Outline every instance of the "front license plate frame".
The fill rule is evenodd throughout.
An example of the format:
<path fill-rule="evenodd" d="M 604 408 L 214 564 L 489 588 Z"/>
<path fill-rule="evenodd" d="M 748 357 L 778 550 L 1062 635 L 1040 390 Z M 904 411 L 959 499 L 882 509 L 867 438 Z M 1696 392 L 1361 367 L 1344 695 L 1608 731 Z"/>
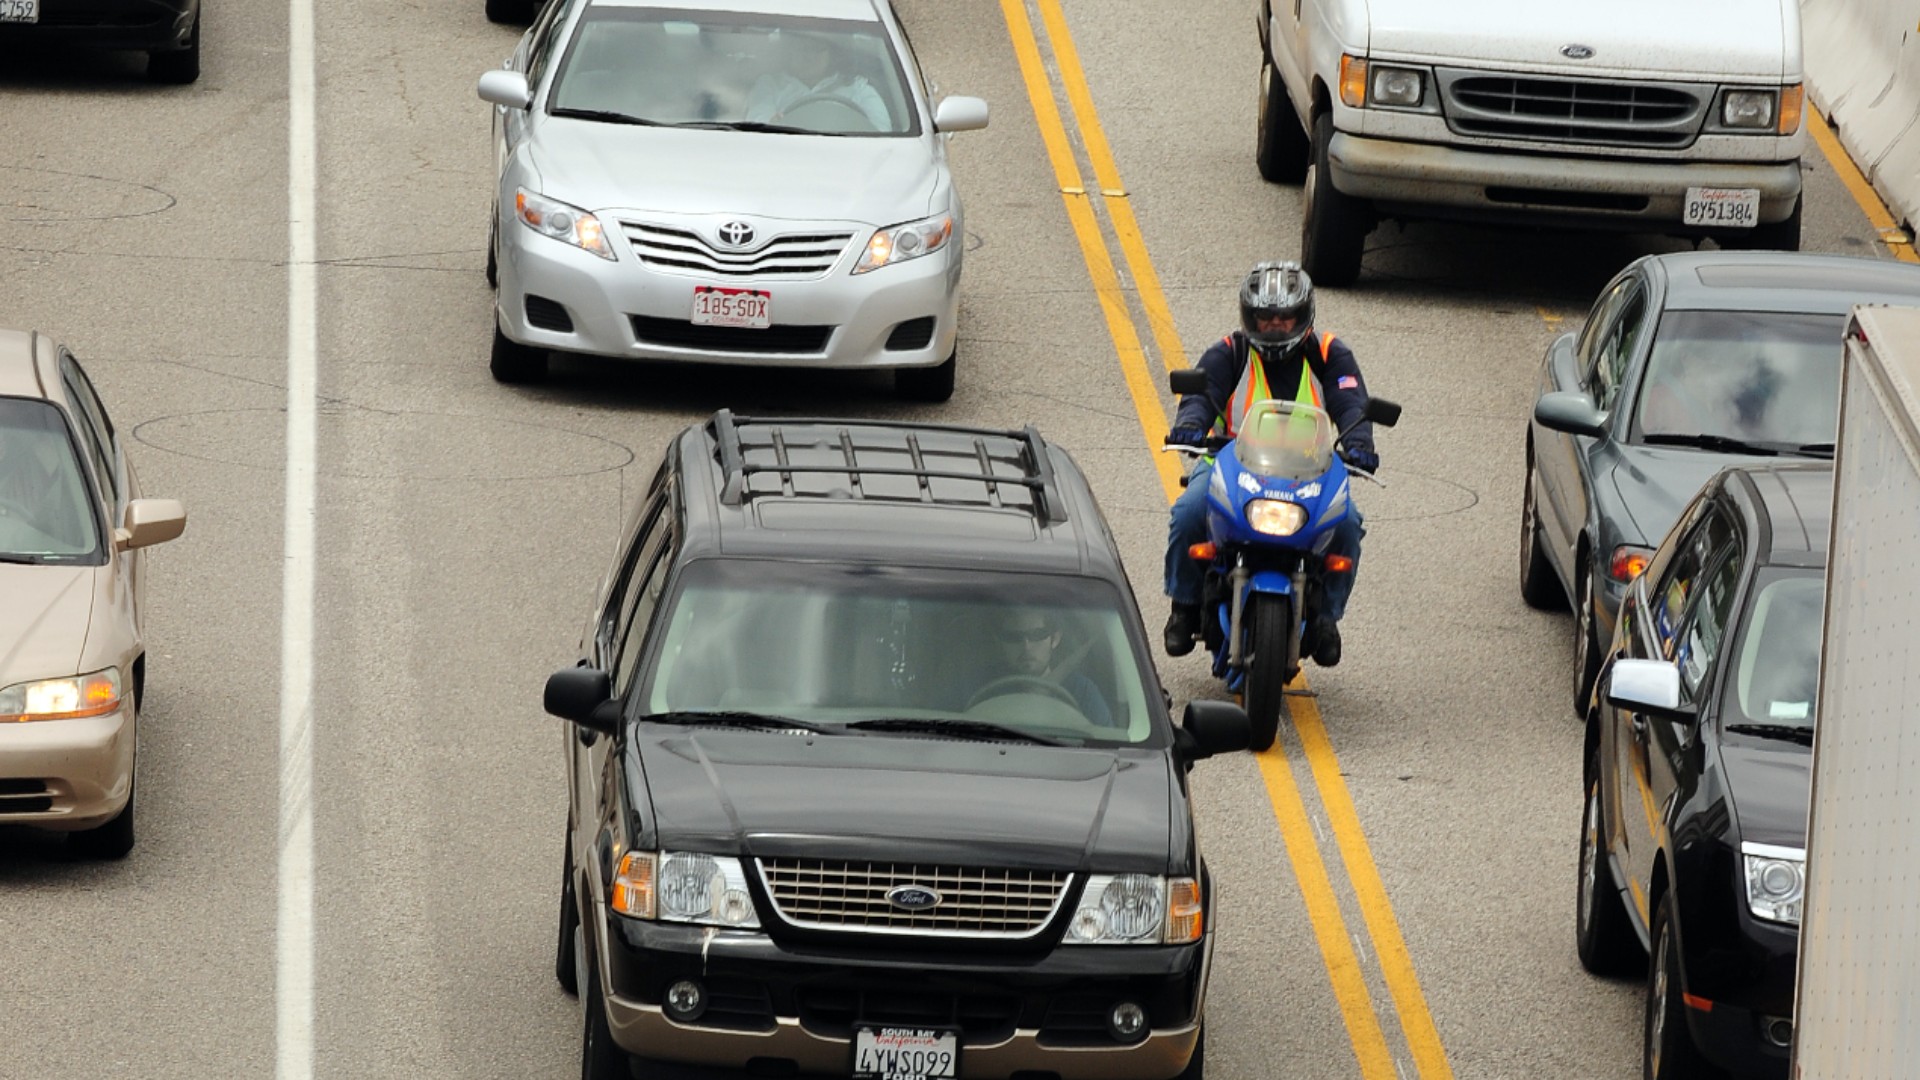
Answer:
<path fill-rule="evenodd" d="M 857 1024 L 853 1028 L 851 1076 L 856 1080 L 952 1080 L 959 1075 L 959 1032 L 954 1028 Z"/>
<path fill-rule="evenodd" d="M 771 292 L 766 290 L 710 286 L 696 286 L 693 291 L 690 319 L 692 324 L 758 330 L 769 329 L 771 325 Z"/>
<path fill-rule="evenodd" d="M 1759 189 L 1702 187 L 1691 187 L 1686 190 L 1683 201 L 1683 225 L 1748 229 L 1759 226 Z"/>
<path fill-rule="evenodd" d="M 16 24 L 20 23 L 31 24 L 38 22 L 40 11 L 40 0 L 0 0 L 0 23 Z"/>

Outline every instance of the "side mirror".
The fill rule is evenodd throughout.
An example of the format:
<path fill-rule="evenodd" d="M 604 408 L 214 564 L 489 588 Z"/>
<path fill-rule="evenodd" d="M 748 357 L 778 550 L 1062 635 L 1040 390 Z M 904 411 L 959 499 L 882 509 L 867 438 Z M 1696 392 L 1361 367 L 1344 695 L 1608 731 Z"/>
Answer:
<path fill-rule="evenodd" d="M 1363 416 L 1369 422 L 1387 427 L 1395 427 L 1402 412 L 1402 407 L 1397 403 L 1380 397 L 1369 397 L 1363 409 Z"/>
<path fill-rule="evenodd" d="M 485 72 L 478 80 L 477 91 L 479 98 L 496 105 L 518 109 L 526 109 L 532 104 L 532 94 L 524 74 L 517 71 L 496 69 Z"/>
<path fill-rule="evenodd" d="M 614 735 L 620 727 L 620 705 L 611 698 L 610 678 L 607 672 L 591 667 L 573 667 L 558 671 L 550 676 L 545 688 L 543 704 L 546 712 L 597 732 Z"/>
<path fill-rule="evenodd" d="M 1205 394 L 1208 388 L 1208 380 L 1205 372 L 1197 368 L 1188 367 L 1169 372 L 1168 383 L 1173 393 L 1183 396 Z"/>
<path fill-rule="evenodd" d="M 983 99 L 967 96 L 950 96 L 941 100 L 935 108 L 933 120 L 934 129 L 939 132 L 948 133 L 983 129 L 988 126 L 989 113 L 987 104 Z"/>
<path fill-rule="evenodd" d="M 1661 715 L 1674 720 L 1690 719 L 1690 713 L 1680 705 L 1680 673 L 1677 665 L 1668 662 L 1642 659 L 1620 658 L 1609 666 L 1605 699 L 1612 706 L 1629 711 Z"/>
<path fill-rule="evenodd" d="M 1183 754 L 1188 762 L 1247 749 L 1251 746 L 1252 734 L 1250 720 L 1242 708 L 1230 702 L 1202 700 L 1188 702 L 1182 720 L 1179 740 Z"/>
<path fill-rule="evenodd" d="M 123 525 L 114 531 L 114 543 L 117 550 L 133 550 L 169 541 L 181 535 L 186 525 L 186 513 L 180 501 L 169 499 L 135 499 L 127 505 Z"/>
<path fill-rule="evenodd" d="M 1585 394 L 1571 391 L 1559 391 L 1545 394 L 1537 402 L 1534 409 L 1534 420 L 1548 429 L 1565 433 L 1590 437 L 1600 437 L 1605 434 L 1606 416 L 1597 409 Z"/>

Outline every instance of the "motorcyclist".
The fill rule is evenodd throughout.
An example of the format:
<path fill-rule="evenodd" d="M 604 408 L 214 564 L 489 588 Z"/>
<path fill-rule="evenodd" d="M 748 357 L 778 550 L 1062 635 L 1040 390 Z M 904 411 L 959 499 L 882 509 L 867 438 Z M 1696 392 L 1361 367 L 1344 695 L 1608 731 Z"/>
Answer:
<path fill-rule="evenodd" d="M 1182 396 L 1168 443 L 1203 446 L 1209 433 L 1232 437 L 1253 401 L 1271 399 L 1305 402 L 1324 409 L 1342 431 L 1360 417 L 1369 395 L 1351 348 L 1329 333 L 1315 334 L 1313 284 L 1297 262 L 1260 262 L 1246 275 L 1239 292 L 1241 327 L 1210 346 L 1195 365 L 1207 374 L 1207 393 Z M 1211 459 L 1202 459 L 1171 509 L 1168 546 L 1165 559 L 1165 591 L 1172 603 L 1163 641 L 1170 656 L 1190 653 L 1200 629 L 1205 565 L 1189 556 L 1189 546 L 1206 540 L 1206 505 Z M 1321 611 L 1307 633 L 1307 651 L 1320 666 L 1333 667 L 1342 657 L 1338 626 L 1353 586 L 1365 531 L 1358 505 L 1353 503 L 1351 513 L 1335 531 L 1327 552 L 1352 559 L 1351 569 L 1323 577 Z M 1378 468 L 1371 423 L 1361 422 L 1343 440 L 1342 456 L 1349 466 L 1371 473 Z"/>

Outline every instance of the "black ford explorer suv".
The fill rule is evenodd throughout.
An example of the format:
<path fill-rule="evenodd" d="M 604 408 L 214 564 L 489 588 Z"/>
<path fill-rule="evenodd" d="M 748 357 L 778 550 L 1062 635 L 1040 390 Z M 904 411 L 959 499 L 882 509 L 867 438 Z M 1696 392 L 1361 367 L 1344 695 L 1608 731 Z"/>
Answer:
<path fill-rule="evenodd" d="M 1211 939 L 1212 884 L 1197 850 L 1185 775 L 1193 760 L 1247 747 L 1248 720 L 1235 705 L 1199 702 L 1173 726 L 1118 553 L 1086 482 L 1069 456 L 1034 432 L 853 421 L 742 418 L 723 412 L 673 440 L 600 594 L 580 663 L 548 681 L 546 710 L 573 722 L 565 739 L 571 796 L 556 974 L 584 997 L 583 1077 L 660 1076 L 662 1061 L 747 1069 L 758 1074 L 912 1078 L 1201 1078 L 1202 1016 Z"/>

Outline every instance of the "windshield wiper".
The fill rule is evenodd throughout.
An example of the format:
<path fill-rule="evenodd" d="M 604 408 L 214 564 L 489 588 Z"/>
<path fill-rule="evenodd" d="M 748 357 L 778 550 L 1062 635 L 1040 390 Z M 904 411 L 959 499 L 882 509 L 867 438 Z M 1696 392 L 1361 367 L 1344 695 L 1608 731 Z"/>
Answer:
<path fill-rule="evenodd" d="M 844 133 L 818 130 L 757 121 L 689 121 L 665 125 L 670 127 L 716 130 L 725 130 L 770 133 L 814 135 L 841 137 Z"/>
<path fill-rule="evenodd" d="M 1817 442 L 1802 444 L 1794 448 L 1793 453 L 1830 458 L 1835 454 L 1835 444 L 1831 442 Z"/>
<path fill-rule="evenodd" d="M 1656 433 L 1643 435 L 1643 442 L 1650 445 L 1671 445 L 1764 456 L 1777 456 L 1780 451 L 1778 447 L 1753 443 L 1722 435 L 1706 434 Z"/>
<path fill-rule="evenodd" d="M 1798 743 L 1802 745 L 1813 745 L 1813 728 L 1803 726 L 1766 723 L 1740 723 L 1726 726 L 1725 730 L 1729 732 Z"/>
<path fill-rule="evenodd" d="M 949 735 L 972 737 L 985 741 L 1017 740 L 1052 746 L 1066 746 L 1071 744 L 1059 740 L 1027 732 L 1008 726 L 978 720 L 927 718 L 882 718 L 853 722 L 845 726 L 852 729 Z"/>
<path fill-rule="evenodd" d="M 46 565 L 50 562 L 48 556 L 0 552 L 0 563 L 20 565 Z"/>
<path fill-rule="evenodd" d="M 660 122 L 616 111 L 606 110 L 559 107 L 551 110 L 550 115 L 561 117 L 586 119 L 614 123 L 642 126 L 665 126 Z"/>
<path fill-rule="evenodd" d="M 840 725 L 826 725 L 804 720 L 771 714 L 745 711 L 716 710 L 712 711 L 682 711 L 651 714 L 640 717 L 642 722 L 696 726 L 705 725 L 747 727 L 765 730 L 803 730 L 811 733 L 837 735 L 846 733 Z"/>

